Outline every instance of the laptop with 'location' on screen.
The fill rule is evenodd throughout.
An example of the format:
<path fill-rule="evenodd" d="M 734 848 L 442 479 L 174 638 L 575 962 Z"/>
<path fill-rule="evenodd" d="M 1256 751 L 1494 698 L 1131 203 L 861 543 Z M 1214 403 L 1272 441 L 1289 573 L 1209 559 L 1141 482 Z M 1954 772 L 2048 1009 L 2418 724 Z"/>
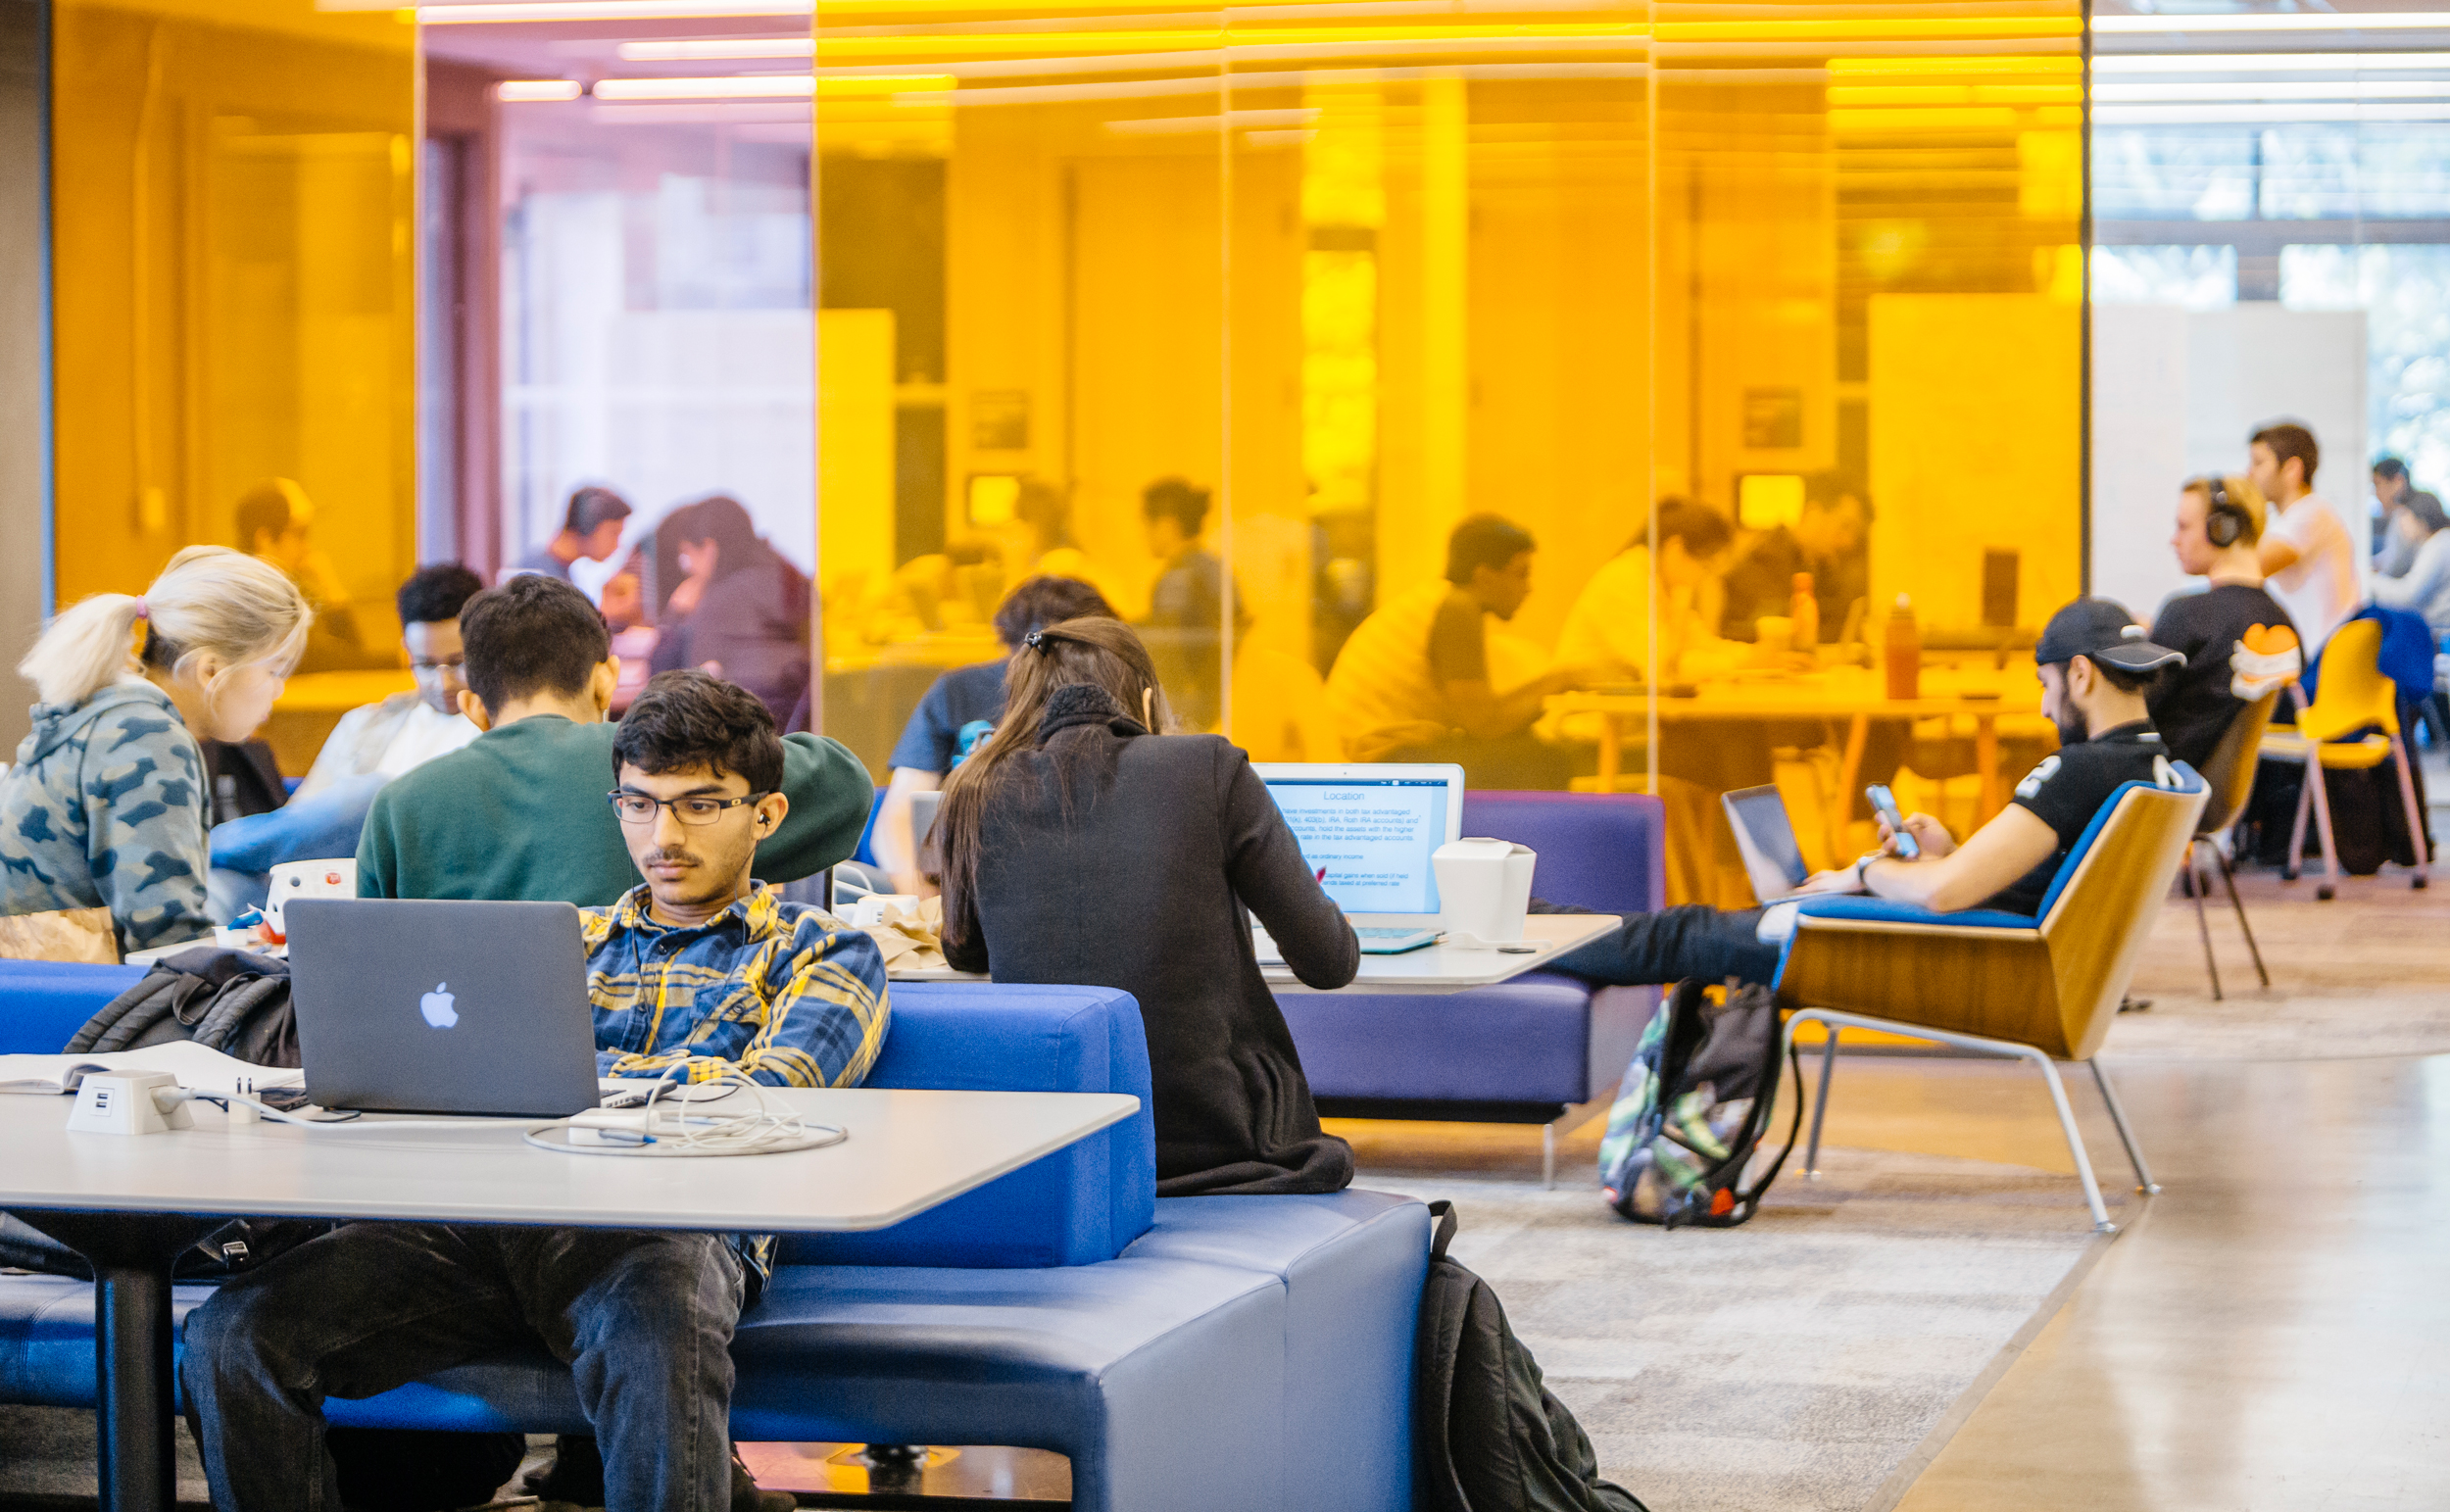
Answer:
<path fill-rule="evenodd" d="M 1460 837 L 1463 770 L 1454 764 L 1253 763 L 1326 894 L 1346 912 L 1367 953 L 1396 953 L 1432 944 L 1439 934 L 1441 905 L 1432 856 L 1439 847 Z M 1253 937 L 1262 962 L 1282 959 L 1262 931 Z"/>

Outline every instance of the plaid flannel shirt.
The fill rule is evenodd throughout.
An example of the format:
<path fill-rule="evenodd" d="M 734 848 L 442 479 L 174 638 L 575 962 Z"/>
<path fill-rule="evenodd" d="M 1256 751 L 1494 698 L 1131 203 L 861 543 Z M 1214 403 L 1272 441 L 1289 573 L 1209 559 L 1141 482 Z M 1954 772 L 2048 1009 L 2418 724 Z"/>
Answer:
<path fill-rule="evenodd" d="M 782 902 L 760 886 L 703 926 L 666 926 L 650 917 L 648 889 L 640 884 L 611 907 L 580 910 L 601 1075 L 655 1078 L 685 1062 L 687 1080 L 707 1081 L 731 1065 L 763 1085 L 847 1088 L 862 1082 L 880 1050 L 890 1022 L 885 968 L 874 941 L 819 908 Z M 760 1289 L 771 1270 L 773 1237 L 740 1235 L 733 1239 Z"/>

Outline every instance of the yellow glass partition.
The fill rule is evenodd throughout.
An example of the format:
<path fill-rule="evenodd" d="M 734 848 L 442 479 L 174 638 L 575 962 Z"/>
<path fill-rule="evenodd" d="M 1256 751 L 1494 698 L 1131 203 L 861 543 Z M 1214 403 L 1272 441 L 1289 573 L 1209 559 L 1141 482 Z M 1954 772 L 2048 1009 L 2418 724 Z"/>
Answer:
<path fill-rule="evenodd" d="M 369 660 L 396 658 L 390 593 L 415 562 L 415 241 L 416 97 L 416 28 L 391 12 L 324 13 L 306 0 L 62 1 L 54 7 L 54 165 L 58 597 L 64 603 L 97 590 L 135 591 L 180 546 L 204 542 L 240 545 L 240 500 L 274 478 L 313 539 L 299 565 L 319 602 L 352 610 Z"/>

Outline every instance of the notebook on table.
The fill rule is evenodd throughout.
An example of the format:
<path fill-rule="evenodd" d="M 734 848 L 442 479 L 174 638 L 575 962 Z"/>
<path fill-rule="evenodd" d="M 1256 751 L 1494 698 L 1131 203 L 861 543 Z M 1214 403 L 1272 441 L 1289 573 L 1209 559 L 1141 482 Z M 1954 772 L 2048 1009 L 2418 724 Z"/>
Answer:
<path fill-rule="evenodd" d="M 1432 858 L 1438 847 L 1459 838 L 1464 775 L 1459 765 L 1436 763 L 1253 763 L 1328 897 L 1347 914 L 1365 953 L 1399 953 L 1433 944 L 1439 937 L 1441 904 Z M 1262 963 L 1281 963 L 1281 953 L 1254 919 L 1254 939 Z"/>

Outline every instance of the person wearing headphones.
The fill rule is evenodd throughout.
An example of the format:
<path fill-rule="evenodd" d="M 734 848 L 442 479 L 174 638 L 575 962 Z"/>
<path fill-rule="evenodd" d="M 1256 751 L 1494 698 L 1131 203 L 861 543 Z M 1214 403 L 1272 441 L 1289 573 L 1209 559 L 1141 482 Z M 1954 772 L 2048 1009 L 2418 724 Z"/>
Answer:
<path fill-rule="evenodd" d="M 2202 770 L 2243 704 L 2259 699 L 2275 681 L 2292 680 L 2303 667 L 2295 648 L 2267 654 L 2260 634 L 2241 658 L 2239 646 L 2254 632 L 2279 626 L 2301 641 L 2290 615 L 2266 589 L 2259 549 L 2269 512 L 2265 497 L 2253 482 L 2241 475 L 2210 475 L 2189 480 L 2180 491 L 2172 545 L 2181 571 L 2208 579 L 2206 591 L 2178 594 L 2163 606 L 2151 629 L 2151 641 L 2184 655 L 2185 664 L 2163 677 L 2148 699 L 2153 722 L 2176 758 Z"/>

